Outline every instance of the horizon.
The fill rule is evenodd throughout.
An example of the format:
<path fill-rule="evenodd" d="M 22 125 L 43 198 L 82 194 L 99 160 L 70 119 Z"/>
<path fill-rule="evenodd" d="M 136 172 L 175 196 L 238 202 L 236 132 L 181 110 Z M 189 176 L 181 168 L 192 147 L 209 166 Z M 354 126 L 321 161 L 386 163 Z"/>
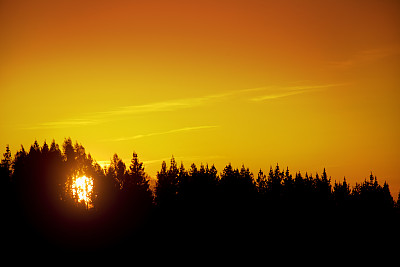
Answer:
<path fill-rule="evenodd" d="M 108 163 L 115 152 L 128 166 L 133 152 L 137 153 L 147 172 L 154 180 L 163 160 L 168 163 L 172 155 L 187 168 L 192 164 L 214 164 L 219 172 L 229 163 L 237 169 L 243 164 L 256 175 L 259 169 L 268 172 L 270 166 L 288 167 L 292 173 L 322 173 L 324 167 L 333 181 L 343 181 L 343 176 L 353 186 L 364 181 L 372 172 L 382 184 L 386 180 L 395 199 L 400 190 L 400 177 L 397 169 L 400 164 L 400 78 L 400 4 L 393 1 L 310 1 L 288 0 L 277 3 L 268 1 L 204 1 L 197 3 L 182 1 L 148 1 L 144 3 L 121 1 L 43 1 L 34 2 L 3 1 L 0 5 L 0 91 L 0 148 L 3 154 L 8 143 L 13 156 L 22 143 L 27 150 L 35 139 L 41 145 L 54 139 L 59 145 L 67 137 L 82 144 L 97 162 Z"/>
<path fill-rule="evenodd" d="M 173 155 L 169 158 L 159 159 L 155 160 L 141 161 L 140 155 L 135 151 L 133 152 L 142 163 L 144 172 L 149 180 L 150 189 L 154 192 L 158 179 L 158 174 L 162 168 L 162 164 L 165 163 L 168 169 L 170 166 L 171 160 L 174 160 L 179 168 L 182 163 L 186 171 L 190 169 L 193 163 L 198 169 L 200 166 L 215 167 L 217 171 L 217 177 L 221 176 L 225 167 L 230 166 L 238 170 L 243 167 L 249 170 L 251 175 L 253 176 L 253 182 L 256 183 L 258 172 L 268 173 L 270 170 L 274 170 L 278 165 L 282 171 L 288 170 L 294 175 L 308 176 L 311 178 L 320 176 L 324 171 L 327 175 L 327 177 L 331 186 L 342 183 L 345 179 L 351 190 L 355 189 L 357 185 L 361 185 L 369 180 L 372 174 L 381 184 L 387 183 L 386 179 L 381 179 L 371 171 L 364 179 L 359 179 L 353 184 L 349 182 L 349 178 L 345 176 L 341 179 L 336 179 L 331 176 L 328 170 L 324 166 L 323 170 L 314 172 L 305 170 L 306 171 L 293 171 L 287 166 L 280 165 L 277 163 L 273 165 L 271 164 L 269 168 L 261 168 L 254 170 L 244 163 L 236 165 L 229 161 L 222 166 L 218 166 L 213 163 L 205 162 L 200 159 L 196 162 L 192 161 L 187 161 L 185 165 L 184 160 L 180 160 Z M 62 146 L 68 140 L 72 142 L 72 144 L 80 146 L 84 149 L 86 156 L 91 155 L 94 164 L 97 163 L 101 168 L 104 173 L 108 172 L 113 160 L 114 155 L 118 156 L 117 152 L 112 155 L 108 161 L 98 161 L 92 157 L 91 152 L 86 150 L 85 146 L 77 141 L 66 137 L 61 145 L 53 139 L 54 143 L 64 152 Z M 44 144 L 50 145 L 46 140 L 41 145 L 36 139 L 35 142 L 26 147 L 22 143 L 20 149 L 14 152 L 10 149 L 12 160 L 14 160 L 16 153 L 22 150 L 22 147 L 27 154 L 36 141 L 42 150 Z M 400 191 L 395 191 L 388 182 L 390 193 L 395 201 L 400 195 Z M 146 165 L 154 165 L 159 162 L 158 167 L 154 166 L 154 174 L 149 173 L 147 170 Z M 118 158 L 128 167 L 131 163 L 132 157 L 130 158 Z M 81 179 L 87 179 L 84 175 Z"/>

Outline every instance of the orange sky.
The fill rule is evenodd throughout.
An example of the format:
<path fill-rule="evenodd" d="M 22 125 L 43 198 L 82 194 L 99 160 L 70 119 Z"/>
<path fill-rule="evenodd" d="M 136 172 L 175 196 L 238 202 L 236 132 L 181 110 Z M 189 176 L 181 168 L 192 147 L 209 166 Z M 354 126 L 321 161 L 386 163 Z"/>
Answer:
<path fill-rule="evenodd" d="M 372 170 L 381 182 L 387 180 L 394 196 L 400 191 L 400 161 L 400 77 L 400 5 L 398 1 L 339 1 L 73 1 L 2 1 L 0 5 L 0 147 L 9 143 L 14 154 L 21 144 L 27 147 L 36 139 L 41 143 L 54 139 L 61 144 L 68 135 L 84 145 L 98 162 L 106 162 L 117 152 L 128 164 L 133 150 L 138 153 L 149 174 L 154 177 L 163 160 L 169 160 L 172 154 L 189 168 L 191 162 L 215 163 L 219 171 L 229 162 L 238 167 L 243 163 L 255 173 L 261 168 L 265 171 L 277 163 L 293 171 L 321 172 L 325 166 L 332 180 L 342 180 L 344 175 L 352 185 L 367 178 Z"/>

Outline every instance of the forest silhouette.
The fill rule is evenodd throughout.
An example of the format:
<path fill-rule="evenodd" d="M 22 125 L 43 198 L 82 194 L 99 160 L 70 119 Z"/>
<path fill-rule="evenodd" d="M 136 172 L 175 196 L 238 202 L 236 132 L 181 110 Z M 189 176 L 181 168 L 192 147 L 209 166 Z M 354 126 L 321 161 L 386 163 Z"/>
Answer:
<path fill-rule="evenodd" d="M 224 244 L 256 244 L 267 240 L 272 244 L 300 240 L 316 240 L 320 242 L 350 242 L 368 240 L 371 236 L 384 239 L 398 230 L 400 219 L 400 192 L 395 202 L 385 181 L 382 186 L 373 174 L 362 182 L 351 187 L 345 179 L 333 183 L 324 168 L 321 174 L 291 173 L 287 167 L 283 169 L 278 164 L 265 173 L 261 170 L 255 174 L 245 167 L 235 168 L 229 163 L 220 173 L 213 165 L 192 165 L 187 169 L 172 157 L 169 163 L 163 162 L 154 187 L 150 187 L 150 179 L 137 155 L 133 151 L 131 162 L 126 164 L 115 153 L 108 167 L 102 168 L 85 150 L 83 146 L 66 138 L 61 147 L 53 140 L 49 146 L 45 141 L 41 147 L 36 140 L 27 151 L 22 145 L 13 157 L 8 145 L 0 164 L 0 196 L 3 239 L 10 248 L 34 249 L 102 251 L 126 251 L 141 246 L 166 246 L 179 243 L 181 248 L 193 243 L 217 246 Z M 71 178 L 83 175 L 93 178 L 93 190 L 91 194 L 91 206 L 77 200 L 70 191 Z"/>

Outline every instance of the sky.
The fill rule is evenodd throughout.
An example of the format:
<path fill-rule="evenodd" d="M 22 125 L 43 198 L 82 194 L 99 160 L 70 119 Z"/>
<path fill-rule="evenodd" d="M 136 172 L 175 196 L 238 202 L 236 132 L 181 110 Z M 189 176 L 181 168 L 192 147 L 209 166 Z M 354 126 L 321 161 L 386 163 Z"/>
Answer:
<path fill-rule="evenodd" d="M 359 1 L 351 0 L 317 1 L 313 0 L 273 1 L 264 0 L 144 1 L 21 1 L 1 0 L 0 6 L 0 148 L 9 144 L 13 154 L 23 145 L 27 148 L 37 139 L 40 144 L 54 140 L 61 145 L 66 136 L 82 144 L 97 162 L 105 165 L 116 152 L 128 165 L 134 150 L 144 163 L 146 172 L 154 179 L 163 159 L 168 162 L 172 155 L 189 169 L 191 162 L 215 164 L 220 172 L 227 163 L 239 168 L 243 163 L 256 174 L 260 168 L 265 172 L 278 163 L 292 172 L 322 173 L 324 167 L 333 181 L 345 179 L 353 186 L 374 174 L 380 183 L 388 181 L 393 196 L 400 192 L 400 2 L 393 0 Z"/>

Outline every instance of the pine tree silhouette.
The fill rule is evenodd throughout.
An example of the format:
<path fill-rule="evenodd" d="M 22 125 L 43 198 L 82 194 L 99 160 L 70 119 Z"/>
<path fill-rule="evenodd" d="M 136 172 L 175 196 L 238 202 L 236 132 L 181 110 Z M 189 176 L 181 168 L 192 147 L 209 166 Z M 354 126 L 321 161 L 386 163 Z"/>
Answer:
<path fill-rule="evenodd" d="M 112 156 L 109 167 L 103 169 L 81 145 L 67 137 L 61 147 L 53 140 L 49 146 L 46 141 L 40 146 L 36 139 L 27 151 L 23 146 L 13 156 L 7 144 L 0 165 L 1 212 L 5 222 L 3 232 L 14 234 L 4 236 L 6 241 L 21 240 L 28 242 L 30 247 L 48 250 L 66 248 L 73 250 L 83 250 L 103 248 L 118 251 L 131 251 L 135 244 L 154 244 L 161 241 L 167 243 L 174 239 L 184 244 L 193 244 L 194 240 L 212 240 L 217 237 L 227 243 L 247 239 L 258 244 L 261 238 L 276 242 L 280 240 L 303 240 L 309 237 L 324 243 L 323 237 L 332 236 L 333 242 L 347 237 L 348 227 L 359 228 L 352 241 L 365 240 L 364 232 L 370 236 L 380 236 L 378 229 L 384 229 L 389 234 L 397 229 L 400 218 L 400 192 L 395 203 L 387 183 L 379 184 L 378 178 L 371 173 L 368 179 L 351 187 L 345 178 L 332 186 L 331 179 L 324 168 L 321 175 L 297 172 L 293 176 L 287 167 L 283 172 L 278 164 L 266 174 L 260 169 L 256 176 L 242 164 L 240 169 L 227 164 L 219 174 L 214 165 L 202 164 L 197 167 L 194 163 L 186 170 L 182 162 L 179 167 L 174 157 L 171 158 L 169 167 L 163 162 L 158 173 L 154 193 L 150 188 L 148 175 L 136 152 L 132 152 L 132 158 L 128 167 L 116 153 Z M 90 195 L 91 206 L 79 202 L 71 192 L 72 180 L 81 175 L 93 178 L 93 190 Z"/>

